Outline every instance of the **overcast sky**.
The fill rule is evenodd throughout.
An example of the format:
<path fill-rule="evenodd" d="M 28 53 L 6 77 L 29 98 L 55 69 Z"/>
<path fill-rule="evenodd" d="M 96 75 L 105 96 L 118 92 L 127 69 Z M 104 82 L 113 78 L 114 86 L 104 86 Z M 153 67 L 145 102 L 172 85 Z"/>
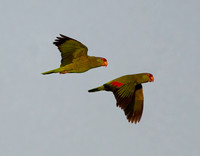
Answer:
<path fill-rule="evenodd" d="M 61 155 L 78 156 L 128 156 L 132 155 L 145 156 L 167 156 L 171 155 L 192 156 L 199 155 L 200 151 L 200 120 L 200 82 L 200 41 L 200 0 L 153 0 L 149 1 L 145 0 L 78 0 L 32 0 L 26 1 L 0 0 L 0 7 L 0 59 L 0 66 L 1 70 L 0 85 L 0 156 L 57 156 Z M 141 121 L 136 125 L 128 122 L 122 110 L 116 106 L 116 101 L 112 93 L 104 92 L 88 93 L 87 90 L 98 86 L 122 75 L 149 72 L 154 74 L 155 82 L 143 84 L 144 96 L 144 109 Z M 108 59 L 108 68 L 100 67 L 81 74 L 62 74 L 41 75 L 42 72 L 59 67 L 61 58 L 58 50 L 52 43 L 60 33 L 80 41 L 88 47 L 88 55 L 103 57 Z"/>

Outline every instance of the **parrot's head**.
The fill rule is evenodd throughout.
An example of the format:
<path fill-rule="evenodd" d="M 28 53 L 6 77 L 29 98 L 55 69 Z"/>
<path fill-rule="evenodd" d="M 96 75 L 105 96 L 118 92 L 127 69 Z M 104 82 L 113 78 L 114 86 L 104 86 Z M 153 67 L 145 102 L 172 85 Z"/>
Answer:
<path fill-rule="evenodd" d="M 100 66 L 106 66 L 107 68 L 108 63 L 106 59 L 104 58 L 99 57 L 97 61 L 102 65 Z"/>
<path fill-rule="evenodd" d="M 137 79 L 138 84 L 139 83 L 152 82 L 154 81 L 154 78 L 152 74 L 148 73 L 140 73 L 142 74 L 137 74 L 135 75 Z"/>

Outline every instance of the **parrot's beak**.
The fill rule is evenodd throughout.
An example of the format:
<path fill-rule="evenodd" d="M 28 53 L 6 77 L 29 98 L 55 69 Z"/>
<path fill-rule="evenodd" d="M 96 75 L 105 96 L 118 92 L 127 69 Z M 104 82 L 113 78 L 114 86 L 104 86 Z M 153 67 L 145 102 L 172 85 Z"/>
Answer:
<path fill-rule="evenodd" d="M 149 75 L 149 80 L 147 81 L 152 82 L 154 81 L 154 78 L 152 74 Z"/>
<path fill-rule="evenodd" d="M 107 67 L 108 63 L 107 61 L 104 61 L 102 65 Z"/>

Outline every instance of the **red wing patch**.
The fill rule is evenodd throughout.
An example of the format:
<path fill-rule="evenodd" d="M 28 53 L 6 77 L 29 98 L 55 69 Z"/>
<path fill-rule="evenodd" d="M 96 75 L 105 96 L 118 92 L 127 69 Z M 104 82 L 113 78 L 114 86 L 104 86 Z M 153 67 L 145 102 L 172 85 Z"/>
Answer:
<path fill-rule="evenodd" d="M 112 81 L 114 82 L 111 82 L 113 86 L 119 87 L 123 85 L 123 83 Z"/>

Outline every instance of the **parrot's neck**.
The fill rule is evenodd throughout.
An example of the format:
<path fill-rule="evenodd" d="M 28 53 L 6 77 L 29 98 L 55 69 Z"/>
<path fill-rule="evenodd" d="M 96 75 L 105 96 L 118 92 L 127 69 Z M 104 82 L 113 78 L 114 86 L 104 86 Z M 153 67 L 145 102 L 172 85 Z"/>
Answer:
<path fill-rule="evenodd" d="M 91 68 L 94 68 L 102 66 L 102 60 L 101 62 L 100 58 L 92 56 L 89 56 L 88 58 L 90 63 L 89 63 Z"/>

